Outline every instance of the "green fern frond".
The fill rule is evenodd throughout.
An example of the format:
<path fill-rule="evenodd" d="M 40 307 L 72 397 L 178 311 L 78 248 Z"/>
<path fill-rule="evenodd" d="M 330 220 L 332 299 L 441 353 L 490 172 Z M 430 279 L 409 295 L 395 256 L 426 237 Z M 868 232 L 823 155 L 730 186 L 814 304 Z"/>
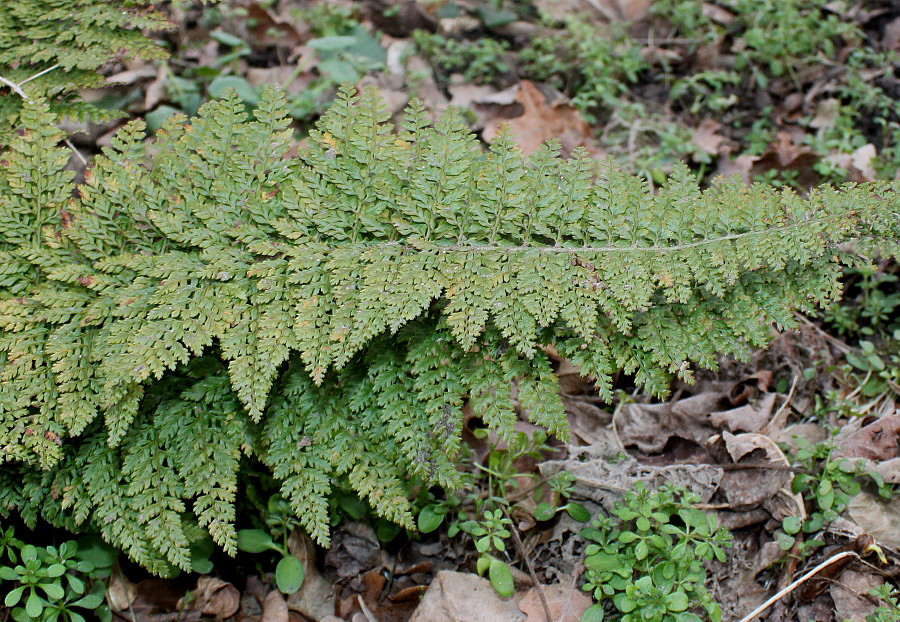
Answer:
<path fill-rule="evenodd" d="M 669 183 L 654 195 L 643 181 L 606 165 L 598 170 L 584 152 L 564 161 L 552 143 L 526 159 L 503 133 L 486 154 L 453 112 L 431 126 L 418 102 L 398 130 L 376 95 L 344 89 L 298 156 L 292 158 L 284 96 L 269 90 L 252 116 L 235 96 L 203 106 L 197 119 L 171 118 L 148 149 L 140 122 L 126 126 L 77 187 L 72 186 L 49 107 L 40 101 L 24 103 L 21 133 L 0 156 L 0 473 L 0 510 L 68 526 L 91 522 L 114 544 L 156 572 L 190 567 L 186 535 L 193 519 L 233 553 L 236 476 L 243 455 L 253 455 L 271 470 L 290 506 L 313 539 L 325 544 L 329 534 L 328 495 L 349 485 L 381 515 L 409 527 L 412 513 L 401 482 L 412 475 L 449 486 L 458 481 L 454 463 L 465 404 L 502 434 L 510 434 L 520 413 L 564 438 L 566 421 L 547 352 L 554 348 L 595 379 L 600 395 L 611 399 L 611 375 L 621 368 L 654 394 L 664 395 L 674 374 L 689 380 L 692 366 L 714 367 L 719 354 L 745 356 L 770 338 L 770 327 L 791 328 L 795 310 L 811 310 L 838 297 L 841 265 L 865 262 L 864 249 L 897 253 L 900 228 L 897 181 L 818 189 L 807 196 L 724 180 L 703 191 L 685 167 L 677 167 Z M 84 466 L 84 480 L 57 503 L 40 506 L 41 492 L 72 480 L 73 465 Z M 26 492 L 6 490 L 28 472 Z"/>

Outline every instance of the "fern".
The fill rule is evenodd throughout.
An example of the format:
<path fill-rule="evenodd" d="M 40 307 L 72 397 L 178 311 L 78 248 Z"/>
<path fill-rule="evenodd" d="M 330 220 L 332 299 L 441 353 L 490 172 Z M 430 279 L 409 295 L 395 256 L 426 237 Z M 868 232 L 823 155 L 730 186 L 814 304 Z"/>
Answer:
<path fill-rule="evenodd" d="M 719 353 L 743 356 L 769 339 L 769 327 L 792 328 L 794 310 L 810 311 L 838 296 L 841 265 L 863 263 L 867 252 L 895 253 L 900 230 L 896 182 L 819 189 L 807 196 L 724 180 L 703 191 L 683 166 L 656 195 L 641 180 L 606 166 L 597 176 L 586 153 L 564 161 L 551 143 L 526 160 L 503 134 L 486 154 L 453 112 L 431 127 L 420 104 L 413 104 L 398 131 L 378 97 L 345 89 L 296 157 L 287 157 L 291 137 L 283 97 L 268 91 L 251 117 L 236 96 L 207 104 L 196 119 L 171 118 L 148 150 L 142 121 L 129 123 L 76 187 L 72 183 L 54 114 L 43 99 L 24 103 L 20 134 L 0 157 L 0 445 L 0 513 L 17 512 L 32 524 L 40 518 L 74 529 L 88 524 L 155 573 L 191 566 L 186 535 L 195 521 L 233 554 L 237 473 L 244 457 L 254 456 L 270 469 L 305 528 L 322 545 L 329 540 L 328 496 L 337 485 L 358 491 L 379 514 L 411 528 L 412 521 L 402 482 L 412 475 L 451 487 L 456 481 L 455 463 L 464 401 L 502 434 L 511 431 L 518 411 L 564 438 L 566 421 L 546 347 L 553 346 L 596 380 L 601 393 L 609 397 L 612 373 L 623 368 L 654 394 L 665 394 L 671 375 L 689 378 L 692 364 L 713 368 Z"/>
<path fill-rule="evenodd" d="M 113 58 L 125 55 L 148 59 L 165 57 L 165 51 L 140 32 L 169 29 L 170 25 L 154 7 L 160 0 L 112 2 L 108 0 L 16 0 L 0 3 L 0 95 L 8 95 L 0 98 L 0 145 L 10 140 L 11 130 L 18 126 L 23 98 L 42 97 L 50 99 L 53 111 L 75 118 L 114 118 L 116 114 L 76 99 L 78 89 L 97 87 L 105 81 L 99 70 Z"/>

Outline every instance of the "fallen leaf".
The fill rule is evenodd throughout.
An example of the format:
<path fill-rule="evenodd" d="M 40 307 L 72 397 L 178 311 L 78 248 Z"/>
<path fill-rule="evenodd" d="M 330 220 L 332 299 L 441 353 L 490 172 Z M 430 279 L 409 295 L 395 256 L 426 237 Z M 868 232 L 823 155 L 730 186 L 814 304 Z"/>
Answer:
<path fill-rule="evenodd" d="M 871 589 L 880 585 L 882 581 L 878 576 L 871 573 L 862 573 L 846 568 L 839 576 L 837 580 L 830 585 L 829 592 L 834 604 L 835 620 L 858 622 L 865 622 L 867 616 L 873 613 L 876 605 L 866 596 Z"/>
<path fill-rule="evenodd" d="M 240 603 L 240 592 L 231 584 L 215 577 L 201 576 L 198 580 L 197 587 L 193 592 L 195 600 L 190 607 L 200 611 L 204 615 L 211 615 L 219 619 L 227 618 L 233 615 L 238 611 Z"/>
<path fill-rule="evenodd" d="M 274 14 L 255 1 L 246 7 L 250 19 L 246 22 L 253 25 L 250 29 L 254 44 L 267 46 L 274 45 L 293 47 L 298 45 L 308 39 L 310 34 L 304 20 L 290 21 Z M 301 26 L 299 31 L 294 22 Z"/>
<path fill-rule="evenodd" d="M 717 167 L 715 175 L 727 178 L 738 176 L 744 183 L 749 184 L 753 182 L 753 168 L 760 157 L 749 154 L 743 154 L 733 159 L 727 158 L 720 158 Z"/>
<path fill-rule="evenodd" d="M 107 603 L 112 610 L 117 611 L 125 611 L 132 607 L 137 595 L 136 586 L 126 578 L 117 564 L 114 568 L 109 580 L 106 592 L 106 597 Z"/>
<path fill-rule="evenodd" d="M 892 415 L 880 417 L 862 428 L 844 437 L 838 435 L 835 440 L 838 447 L 835 457 L 858 458 L 864 458 L 878 462 L 900 457 L 900 412 Z"/>
<path fill-rule="evenodd" d="M 701 9 L 704 16 L 717 23 L 723 26 L 729 26 L 734 20 L 736 15 L 715 4 L 707 2 L 704 2 Z"/>
<path fill-rule="evenodd" d="M 770 421 L 775 408 L 777 393 L 765 393 L 757 404 L 748 404 L 729 410 L 710 414 L 710 421 L 716 427 L 733 433 L 740 432 L 761 432 Z"/>
<path fill-rule="evenodd" d="M 622 407 L 616 417 L 616 425 L 622 444 L 626 447 L 633 446 L 646 454 L 653 454 L 662 452 L 670 438 L 675 436 L 702 444 L 719 431 L 709 419 L 710 413 L 728 409 L 729 404 L 726 394 L 709 392 L 683 399 L 661 404 L 627 404 Z"/>
<path fill-rule="evenodd" d="M 796 172 L 796 183 L 802 187 L 811 187 L 817 184 L 820 178 L 813 168 L 813 164 L 820 160 L 820 156 L 802 143 L 802 137 L 793 135 L 787 131 L 779 131 L 776 139 L 764 153 L 758 156 L 744 154 L 732 160 L 721 158 L 715 174 L 728 177 L 738 174 L 745 183 L 752 183 L 755 177 L 762 175 L 771 170 Z"/>
<path fill-rule="evenodd" d="M 789 462 L 775 442 L 765 434 L 747 433 L 735 435 L 723 431 L 722 438 L 727 452 L 736 465 L 752 467 L 758 465 L 762 468 L 749 468 L 745 470 L 730 470 L 725 473 L 720 484 L 720 488 L 732 509 L 741 510 L 749 510 L 762 507 L 778 519 L 788 515 L 805 518 L 802 498 L 790 493 L 790 484 L 794 475 L 789 471 L 763 468 L 768 465 L 779 466 L 790 466 Z"/>
<path fill-rule="evenodd" d="M 809 126 L 822 131 L 834 128 L 841 115 L 841 104 L 839 100 L 833 98 L 829 98 L 820 101 L 818 104 L 815 117 L 810 121 Z"/>
<path fill-rule="evenodd" d="M 309 83 L 316 78 L 311 72 L 305 71 L 294 77 L 296 67 L 288 65 L 281 65 L 273 67 L 263 68 L 254 67 L 248 68 L 245 74 L 246 80 L 251 86 L 276 85 L 283 89 L 288 94 L 297 95 L 307 88 Z M 304 63 L 301 59 L 297 64 Z M 293 77 L 290 83 L 287 81 Z"/>
<path fill-rule="evenodd" d="M 408 37 L 414 30 L 421 29 L 434 30 L 436 20 L 432 12 L 437 10 L 441 3 L 427 2 L 418 2 L 414 0 L 395 1 L 391 0 L 363 0 L 360 4 L 367 19 L 371 21 L 377 29 L 395 37 Z"/>
<path fill-rule="evenodd" d="M 882 40 L 882 48 L 886 51 L 891 50 L 900 51 L 900 17 L 896 17 L 884 27 L 884 32 Z"/>
<path fill-rule="evenodd" d="M 136 595 L 130 609 L 136 616 L 170 612 L 178 610 L 185 591 L 179 588 L 171 581 L 159 578 L 151 578 L 140 581 L 135 585 Z"/>
<path fill-rule="evenodd" d="M 798 160 L 807 156 L 811 155 L 812 151 L 808 146 L 798 143 L 790 133 L 786 131 L 779 131 L 776 135 L 777 141 L 772 144 L 769 150 L 760 161 L 769 155 L 774 156 L 778 165 L 783 168 L 788 168 L 797 164 Z"/>
<path fill-rule="evenodd" d="M 570 153 L 580 146 L 597 155 L 599 151 L 592 138 L 592 130 L 576 109 L 561 99 L 549 103 L 544 95 L 531 81 L 521 80 L 515 101 L 522 106 L 523 112 L 520 116 L 507 120 L 501 118 L 495 119 L 484 126 L 483 137 L 490 144 L 499 132 L 502 125 L 506 122 L 516 142 L 525 154 L 530 154 L 550 138 L 559 138 L 564 153 Z"/>
<path fill-rule="evenodd" d="M 524 622 L 525 616 L 519 609 L 514 599 L 500 599 L 488 580 L 473 574 L 450 571 L 441 571 L 435 577 L 409 622 L 432 622 L 446 620 L 456 622 Z"/>
<path fill-rule="evenodd" d="M 130 85 L 141 80 L 152 78 L 157 76 L 158 69 L 152 66 L 146 65 L 137 68 L 119 72 L 108 77 L 105 80 L 107 84 Z"/>
<path fill-rule="evenodd" d="M 576 587 L 565 586 L 557 583 L 552 585 L 541 587 L 545 599 L 551 616 L 551 620 L 547 619 L 545 611 L 536 587 L 528 590 L 519 602 L 519 609 L 527 615 L 527 622 L 579 622 L 581 616 L 592 604 L 592 599 L 583 591 Z"/>
<path fill-rule="evenodd" d="M 900 552 L 900 498 L 894 497 L 890 501 L 886 501 L 875 495 L 866 492 L 862 492 L 851 498 L 848 507 L 849 515 L 865 532 L 875 538 L 877 543 L 891 548 Z"/>
<path fill-rule="evenodd" d="M 304 581 L 299 591 L 289 596 L 287 600 L 287 607 L 310 618 L 317 620 L 335 613 L 333 585 L 322 576 L 315 564 L 315 548 L 310 539 L 299 530 L 295 530 L 290 535 L 288 541 L 289 552 L 295 557 L 300 560 L 304 568 Z"/>
<path fill-rule="evenodd" d="M 726 140 L 724 136 L 715 133 L 722 127 L 720 123 L 710 118 L 706 118 L 701 123 L 693 132 L 692 137 L 692 143 L 709 155 L 715 155 L 719 154 L 722 142 Z"/>
<path fill-rule="evenodd" d="M 276 590 L 272 590 L 266 597 L 263 604 L 263 611 L 259 622 L 288 622 L 289 618 L 289 613 L 287 604 L 282 594 Z"/>
<path fill-rule="evenodd" d="M 555 20 L 562 20 L 569 16 L 576 16 L 589 19 L 601 17 L 607 21 L 637 21 L 645 15 L 651 4 L 651 0 L 534 0 L 534 6 Z"/>
<path fill-rule="evenodd" d="M 145 90 L 143 109 L 147 111 L 154 109 L 161 101 L 165 92 L 167 80 L 167 72 L 164 66 L 161 65 L 155 75 L 155 80 L 149 84 Z"/>

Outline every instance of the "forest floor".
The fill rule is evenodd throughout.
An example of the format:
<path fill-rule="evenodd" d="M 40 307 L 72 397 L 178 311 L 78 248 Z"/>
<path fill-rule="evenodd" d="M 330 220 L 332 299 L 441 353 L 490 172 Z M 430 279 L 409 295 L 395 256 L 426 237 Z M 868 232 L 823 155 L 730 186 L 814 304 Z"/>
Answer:
<path fill-rule="evenodd" d="M 683 486 L 700 496 L 695 502 L 732 536 L 723 558 L 707 563 L 706 587 L 725 621 L 739 621 L 781 590 L 786 590 L 757 619 L 787 621 L 900 620 L 900 609 L 868 593 L 882 584 L 896 585 L 900 572 L 900 496 L 891 496 L 900 480 L 900 298 L 897 264 L 885 261 L 870 269 L 846 273 L 844 302 L 816 318 L 804 318 L 745 363 L 726 359 L 691 385 L 677 385 L 664 403 L 638 393 L 627 375 L 616 378 L 617 401 L 608 405 L 568 361 L 557 358 L 557 369 L 573 435 L 565 446 L 523 421 L 513 446 L 483 433 L 477 411 L 466 414 L 468 488 L 455 494 L 416 489 L 421 533 L 401 533 L 375 518 L 356 497 L 335 497 L 332 549 L 316 549 L 279 514 L 278 502 L 257 491 L 260 520 L 244 516 L 242 526 L 282 530 L 305 567 L 304 587 L 287 597 L 274 588 L 274 558 L 241 554 L 237 561 L 213 555 L 211 573 L 161 581 L 125 564 L 110 583 L 110 596 L 124 620 L 399 621 L 577 621 L 592 603 L 584 590 L 585 516 L 614 513 L 637 484 Z M 104 106 L 146 118 L 152 131 L 175 112 L 195 114 L 203 102 L 233 88 L 251 109 L 265 85 L 280 84 L 287 93 L 299 144 L 344 82 L 375 86 L 398 118 L 411 98 L 419 98 L 434 116 L 455 105 L 487 145 L 506 123 L 514 140 L 528 153 L 550 138 L 559 140 L 564 154 L 583 149 L 660 185 L 676 161 L 684 161 L 709 185 L 718 174 L 804 191 L 815 185 L 900 178 L 900 7 L 895 0 L 711 0 L 445 0 L 387 1 L 228 0 L 218 5 L 191 4 L 169 9 L 175 30 L 158 35 L 172 54 L 165 62 L 124 62 L 108 68 L 109 86 L 84 95 Z M 489 497 L 503 498 L 505 527 L 495 552 L 510 565 L 517 592 L 504 600 L 476 572 L 476 542 L 493 526 L 478 510 Z M 125 120 L 74 127 L 73 145 L 87 161 L 107 144 Z M 623 615 L 607 604 L 607 620 Z"/>

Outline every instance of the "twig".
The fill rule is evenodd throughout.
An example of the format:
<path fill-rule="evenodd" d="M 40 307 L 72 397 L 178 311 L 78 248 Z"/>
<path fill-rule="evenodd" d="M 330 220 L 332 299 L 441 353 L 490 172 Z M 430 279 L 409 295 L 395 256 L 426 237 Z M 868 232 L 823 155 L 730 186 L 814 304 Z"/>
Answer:
<path fill-rule="evenodd" d="M 803 324 L 813 329 L 820 334 L 820 336 L 833 346 L 844 354 L 846 354 L 852 350 L 849 346 L 842 341 L 832 336 L 800 313 L 795 313 L 794 317 Z"/>
<path fill-rule="evenodd" d="M 620 451 L 624 451 L 625 449 L 624 445 L 619 435 L 617 425 L 617 417 L 625 403 L 622 399 L 621 399 L 614 409 L 611 420 L 611 425 L 615 441 L 617 446 Z"/>
<path fill-rule="evenodd" d="M 552 622 L 551 612 L 540 583 L 537 578 L 534 568 L 526 552 L 516 526 L 513 522 L 506 509 L 502 508 L 504 515 L 511 522 L 511 527 L 510 531 L 513 537 L 514 542 L 525 565 L 531 578 L 545 613 L 547 622 Z"/>
<path fill-rule="evenodd" d="M 6 85 L 10 88 L 26 101 L 31 101 L 31 100 L 21 87 L 25 84 L 50 72 L 60 67 L 59 63 L 54 65 L 29 77 L 17 84 L 1 76 L 0 77 L 0 82 Z"/>
<path fill-rule="evenodd" d="M 851 400 L 857 396 L 863 387 L 863 386 L 867 384 L 872 375 L 872 370 L 870 369 L 867 373 L 863 381 L 859 383 L 857 387 L 849 394 L 844 398 L 847 402 Z"/>
<path fill-rule="evenodd" d="M 357 594 L 357 600 L 363 614 L 368 622 L 378 622 L 378 620 L 365 604 L 363 600 L 361 595 Z"/>
<path fill-rule="evenodd" d="M 794 395 L 799 379 L 799 375 L 794 375 L 791 387 L 788 395 L 786 399 L 772 417 L 765 427 L 763 432 L 768 435 L 771 430 L 773 425 L 777 423 L 780 416 L 787 408 L 791 401 Z"/>
<path fill-rule="evenodd" d="M 26 101 L 31 101 L 27 94 L 23 91 L 19 85 L 7 79 L 0 75 L 0 81 L 11 89 Z"/>
<path fill-rule="evenodd" d="M 840 560 L 851 556 L 861 560 L 859 555 L 852 551 L 844 551 L 829 558 L 818 565 L 798 579 L 779 591 L 765 602 L 749 614 L 740 620 L 740 622 L 750 622 L 784 596 L 788 594 L 817 574 L 829 566 Z"/>
<path fill-rule="evenodd" d="M 64 141 L 65 143 L 73 152 L 81 162 L 83 165 L 87 166 L 88 162 L 85 158 L 74 145 L 68 137 Z"/>
<path fill-rule="evenodd" d="M 31 81 L 44 75 L 60 67 L 59 63 L 52 66 L 33 75 L 19 83 L 20 86 L 26 84 Z"/>

